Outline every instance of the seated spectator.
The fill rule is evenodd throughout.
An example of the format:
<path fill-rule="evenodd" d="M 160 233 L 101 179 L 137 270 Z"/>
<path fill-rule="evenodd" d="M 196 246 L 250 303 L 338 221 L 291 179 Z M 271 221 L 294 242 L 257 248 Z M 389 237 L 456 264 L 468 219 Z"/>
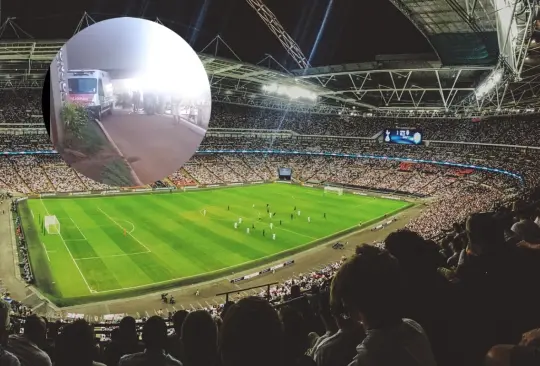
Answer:
<path fill-rule="evenodd" d="M 283 357 L 283 334 L 282 325 L 275 309 L 266 300 L 256 297 L 249 297 L 239 301 L 228 308 L 221 327 L 219 337 L 219 349 L 222 366 L 273 366 L 282 365 Z"/>
<path fill-rule="evenodd" d="M 22 335 L 18 334 L 10 335 L 6 349 L 13 353 L 19 360 L 22 366 L 52 366 L 51 360 L 47 353 L 41 349 L 45 344 L 47 327 L 46 322 L 43 318 L 36 315 L 30 315 L 25 319 L 24 328 L 24 332 Z"/>
<path fill-rule="evenodd" d="M 156 316 L 151 316 L 146 322 L 143 327 L 142 337 L 145 345 L 145 350 L 142 352 L 126 355 L 121 358 L 117 366 L 152 366 L 156 365 L 171 366 L 182 366 L 182 363 L 165 352 L 167 345 L 167 326 L 163 318 Z"/>
<path fill-rule="evenodd" d="M 284 306 L 279 311 L 279 316 L 283 325 L 284 335 L 284 349 L 285 365 L 296 366 L 315 365 L 312 359 L 305 355 L 305 354 L 309 347 L 308 329 L 301 313 L 291 306 Z"/>
<path fill-rule="evenodd" d="M 185 319 L 181 330 L 182 352 L 184 357 L 183 362 L 184 366 L 215 366 L 218 360 L 217 347 L 217 327 L 212 317 L 207 311 L 202 310 L 198 310 L 189 313 Z"/>
<path fill-rule="evenodd" d="M 518 345 L 497 345 L 491 348 L 486 357 L 485 364 L 487 366 L 534 366 L 540 364 L 540 328 L 529 331 L 523 334 L 522 339 Z"/>
<path fill-rule="evenodd" d="M 460 317 L 457 311 L 460 305 L 457 292 L 453 285 L 438 271 L 441 257 L 437 250 L 433 248 L 433 244 L 425 240 L 417 233 L 406 230 L 398 230 L 388 235 L 385 241 L 385 247 L 392 255 L 398 259 L 404 285 L 404 292 L 408 295 L 402 300 L 403 316 L 414 320 L 422 326 L 431 342 L 438 366 L 460 364 L 464 361 L 458 357 L 462 354 L 457 342 L 460 338 L 461 327 L 457 327 Z"/>
<path fill-rule="evenodd" d="M 120 321 L 118 330 L 111 342 L 105 349 L 104 356 L 105 363 L 109 366 L 116 366 L 122 356 L 143 351 L 144 349 L 143 345 L 139 342 L 136 326 L 136 322 L 133 317 L 127 316 Z"/>
<path fill-rule="evenodd" d="M 320 295 L 318 299 L 318 307 L 317 312 L 323 324 L 325 329 L 325 333 L 320 336 L 317 336 L 310 350 L 308 350 L 307 354 L 312 357 L 317 351 L 320 345 L 329 337 L 333 335 L 338 331 L 338 327 L 335 319 L 332 315 L 330 308 L 330 295 L 328 291 L 323 291 Z"/>
<path fill-rule="evenodd" d="M 16 356 L 4 348 L 6 343 L 9 332 L 10 322 L 10 318 L 9 314 L 10 310 L 10 305 L 4 301 L 5 300 L 0 299 L 0 365 L 5 366 L 20 366 L 20 363 Z"/>
<path fill-rule="evenodd" d="M 57 339 L 56 349 L 55 366 L 105 366 L 104 364 L 93 361 L 97 355 L 95 343 L 95 338 L 93 328 L 84 320 L 80 319 L 63 327 Z"/>
<path fill-rule="evenodd" d="M 184 363 L 184 358 L 182 352 L 181 335 L 182 330 L 182 326 L 188 314 L 188 312 L 184 310 L 179 310 L 172 315 L 173 327 L 175 332 L 168 337 L 168 353 L 176 359 Z"/>
<path fill-rule="evenodd" d="M 540 321 L 538 312 L 539 304 L 538 296 L 531 289 L 537 285 L 539 263 L 538 256 L 529 249 L 517 247 L 505 241 L 504 228 L 492 213 L 478 213 L 470 216 L 466 223 L 468 246 L 461 259 L 457 274 L 460 279 L 459 287 L 463 297 L 471 304 L 463 314 L 463 322 L 468 326 L 463 333 L 463 343 L 470 364 L 480 364 L 491 347 L 498 344 L 514 344 L 526 330 L 540 326 Z"/>
<path fill-rule="evenodd" d="M 365 337 L 365 333 L 360 323 L 351 319 L 346 313 L 340 301 L 332 302 L 331 311 L 333 316 L 339 328 L 337 332 L 324 340 L 315 352 L 314 356 L 317 366 L 347 366 L 356 354 L 356 348 L 362 341 Z"/>
<path fill-rule="evenodd" d="M 346 261 L 336 274 L 331 284 L 331 302 L 341 302 L 351 318 L 362 323 L 366 332 L 366 337 L 357 348 L 357 353 L 350 365 L 392 365 L 397 366 L 404 365 L 435 366 L 436 364 L 429 340 L 421 326 L 413 320 L 403 318 L 401 283 L 401 275 L 397 260 L 385 250 L 374 246 L 366 245 L 356 249 L 356 255 Z"/>

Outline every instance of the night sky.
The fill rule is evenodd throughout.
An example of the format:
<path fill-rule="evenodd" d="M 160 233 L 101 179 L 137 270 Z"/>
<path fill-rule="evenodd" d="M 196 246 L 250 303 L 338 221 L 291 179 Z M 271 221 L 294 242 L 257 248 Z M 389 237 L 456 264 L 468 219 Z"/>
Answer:
<path fill-rule="evenodd" d="M 2 23 L 8 17 L 16 17 L 15 23 L 35 39 L 67 39 L 72 35 L 85 9 L 97 21 L 118 16 L 144 17 L 153 20 L 158 16 L 163 23 L 186 39 L 196 51 L 201 51 L 218 33 L 225 40 L 243 61 L 254 64 L 269 54 L 289 68 L 297 68 L 276 38 L 245 0 L 91 0 L 87 1 L 65 0 L 16 0 L 2 3 Z M 300 46 L 307 58 L 311 58 L 311 66 L 318 66 L 366 61 L 372 61 L 377 54 L 421 53 L 430 52 L 430 46 L 416 29 L 388 0 L 263 0 L 286 30 Z M 326 14 L 327 20 L 316 49 L 312 51 Z M 15 38 L 13 30 L 7 29 L 2 38 L 6 39 Z M 231 54 L 223 51 L 217 55 L 232 58 Z M 327 11 L 329 3 L 333 3 L 331 9 Z"/>

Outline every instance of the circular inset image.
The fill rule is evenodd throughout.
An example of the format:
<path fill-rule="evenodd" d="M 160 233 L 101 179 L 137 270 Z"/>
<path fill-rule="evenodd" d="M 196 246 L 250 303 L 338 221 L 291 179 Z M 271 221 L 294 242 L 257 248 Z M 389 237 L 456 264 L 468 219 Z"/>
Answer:
<path fill-rule="evenodd" d="M 77 33 L 63 46 L 51 64 L 43 95 L 50 95 L 49 107 L 44 103 L 44 120 L 50 123 L 49 131 L 54 147 L 68 164 L 82 174 L 96 181 L 116 187 L 129 187 L 147 185 L 162 179 L 182 167 L 195 153 L 206 133 L 211 112 L 211 96 L 209 80 L 203 65 L 196 53 L 181 37 L 161 24 L 142 19 L 124 17 L 99 22 Z"/>

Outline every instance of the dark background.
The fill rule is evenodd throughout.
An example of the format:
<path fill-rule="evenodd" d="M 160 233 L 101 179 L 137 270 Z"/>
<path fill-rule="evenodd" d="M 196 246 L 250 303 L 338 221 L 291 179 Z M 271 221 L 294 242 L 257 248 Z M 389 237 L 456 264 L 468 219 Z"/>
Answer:
<path fill-rule="evenodd" d="M 17 33 L 21 38 L 52 39 L 66 39 L 71 38 L 85 10 L 96 21 L 119 16 L 143 17 L 153 20 L 157 17 L 167 26 L 179 34 L 199 52 L 219 34 L 242 60 L 249 63 L 256 63 L 269 54 L 289 68 L 298 68 L 276 38 L 245 0 L 96 0 L 84 1 L 48 0 L 16 0 L 2 3 L 1 23 L 8 17 L 17 17 L 14 21 L 20 28 L 16 32 L 8 26 L 1 35 L 3 40 L 16 38 Z M 313 66 L 372 61 L 377 54 L 423 53 L 431 51 L 430 46 L 416 29 L 388 0 L 264 0 L 288 33 L 293 37 Z M 234 58 L 223 46 L 217 54 L 223 57 Z M 215 53 L 213 45 L 205 53 Z"/>

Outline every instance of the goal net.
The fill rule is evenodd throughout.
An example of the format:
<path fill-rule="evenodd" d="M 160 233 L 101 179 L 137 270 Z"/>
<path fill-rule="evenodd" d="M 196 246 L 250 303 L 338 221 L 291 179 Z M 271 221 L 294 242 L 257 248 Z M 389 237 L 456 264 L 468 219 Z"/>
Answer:
<path fill-rule="evenodd" d="M 329 186 L 325 186 L 324 189 L 324 193 L 333 193 L 339 195 L 343 195 L 343 188 L 333 187 Z"/>
<path fill-rule="evenodd" d="M 48 234 L 60 234 L 60 224 L 56 216 L 52 215 L 53 216 L 45 216 L 44 219 L 44 225 L 45 229 Z"/>

